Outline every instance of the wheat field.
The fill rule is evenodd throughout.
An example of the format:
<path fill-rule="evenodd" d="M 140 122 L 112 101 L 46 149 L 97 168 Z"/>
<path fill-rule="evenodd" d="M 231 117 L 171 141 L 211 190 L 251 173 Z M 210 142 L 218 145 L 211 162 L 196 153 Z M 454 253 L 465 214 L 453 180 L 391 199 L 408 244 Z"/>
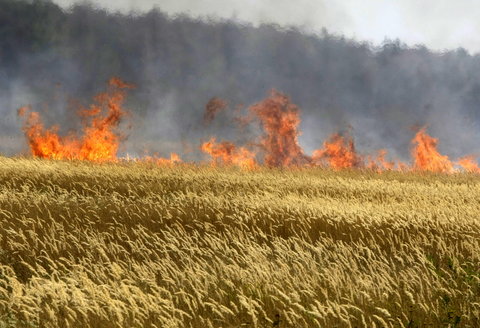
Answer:
<path fill-rule="evenodd" d="M 250 171 L 234 168 L 182 165 L 161 167 L 146 163 L 99 164 L 0 157 L 0 327 L 473 327 L 480 327 L 480 177 L 476 175 L 354 171 L 334 171 L 320 168 L 288 170 L 262 168 Z"/>

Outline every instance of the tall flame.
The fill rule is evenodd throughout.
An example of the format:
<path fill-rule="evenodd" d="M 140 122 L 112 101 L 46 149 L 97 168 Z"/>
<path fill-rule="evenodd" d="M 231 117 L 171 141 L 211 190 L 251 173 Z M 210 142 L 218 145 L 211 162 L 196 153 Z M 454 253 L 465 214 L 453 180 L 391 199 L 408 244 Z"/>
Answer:
<path fill-rule="evenodd" d="M 296 165 L 303 165 L 309 162 L 308 158 L 304 153 L 298 142 L 298 138 L 299 134 L 298 127 L 300 123 L 299 110 L 297 106 L 291 103 L 289 98 L 285 95 L 275 90 L 272 90 L 270 97 L 250 107 L 250 111 L 256 115 L 260 120 L 265 133 L 261 141 L 261 145 L 265 153 L 264 161 L 267 166 L 278 167 Z"/>
<path fill-rule="evenodd" d="M 413 167 L 415 170 L 450 173 L 453 172 L 453 165 L 448 156 L 440 154 L 437 149 L 438 140 L 428 135 L 424 126 L 416 134 L 412 141 L 414 145 L 412 151 L 413 163 Z"/>
<path fill-rule="evenodd" d="M 18 114 L 25 119 L 23 129 L 30 147 L 33 156 L 42 158 L 59 159 L 74 159 L 96 161 L 112 161 L 117 159 L 117 153 L 120 141 L 122 137 L 118 131 L 118 127 L 122 119 L 126 113 L 122 107 L 126 94 L 125 90 L 134 87 L 116 78 L 112 78 L 109 82 L 109 90 L 105 93 L 100 94 L 95 97 L 95 103 L 90 106 L 90 108 L 81 110 L 80 115 L 84 118 L 83 136 L 78 136 L 71 134 L 64 136 L 58 135 L 58 127 L 55 126 L 49 129 L 45 129 L 41 119 L 39 113 L 31 111 L 30 107 L 23 107 L 19 109 Z"/>

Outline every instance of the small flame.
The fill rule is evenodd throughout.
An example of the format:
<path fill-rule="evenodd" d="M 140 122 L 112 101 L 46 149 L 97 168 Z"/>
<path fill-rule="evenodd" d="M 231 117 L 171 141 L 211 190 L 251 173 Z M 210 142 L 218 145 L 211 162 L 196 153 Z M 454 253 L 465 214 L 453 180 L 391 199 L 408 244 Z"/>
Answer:
<path fill-rule="evenodd" d="M 480 173 L 480 168 L 478 164 L 472 155 L 468 156 L 466 156 L 458 160 L 458 164 L 467 172 L 472 173 Z"/>
<path fill-rule="evenodd" d="M 377 152 L 377 154 L 376 158 L 372 158 L 370 155 L 368 158 L 367 168 L 371 169 L 378 172 L 381 172 L 385 170 L 394 170 L 395 166 L 395 162 L 386 160 L 387 152 L 387 150 L 383 149 L 382 149 Z"/>
<path fill-rule="evenodd" d="M 324 142 L 322 149 L 315 150 L 312 155 L 313 161 L 318 164 L 327 164 L 334 169 L 357 168 L 362 166 L 362 158 L 356 153 L 353 139 L 349 136 L 343 136 L 339 134 L 333 134 L 328 140 Z"/>
<path fill-rule="evenodd" d="M 177 164 L 182 163 L 182 161 L 181 157 L 177 154 L 176 153 L 172 153 L 171 152 L 169 160 L 168 158 L 146 158 L 147 161 L 151 161 L 159 165 L 166 165 L 168 166 Z"/>
<path fill-rule="evenodd" d="M 212 158 L 214 164 L 235 165 L 248 169 L 252 169 L 256 167 L 255 157 L 255 153 L 254 153 L 243 147 L 236 147 L 233 143 L 226 141 L 219 143 L 217 143 L 215 138 L 211 138 L 209 141 L 205 142 L 201 145 L 201 150 L 205 153 L 209 154 Z"/>
<path fill-rule="evenodd" d="M 122 118 L 127 114 L 122 107 L 126 94 L 124 89 L 134 87 L 116 78 L 112 78 L 109 82 L 109 91 L 101 94 L 95 97 L 95 103 L 88 108 L 80 111 L 80 115 L 85 119 L 84 121 L 83 136 L 77 137 L 74 133 L 63 137 L 58 135 L 58 127 L 55 126 L 49 129 L 45 129 L 41 119 L 39 113 L 31 111 L 30 107 L 23 107 L 19 109 L 18 114 L 25 119 L 23 129 L 30 147 L 33 156 L 42 158 L 57 159 L 72 159 L 96 161 L 113 161 L 117 159 L 117 153 L 120 141 L 122 137 L 117 130 Z"/>
<path fill-rule="evenodd" d="M 169 158 L 164 158 L 160 157 L 156 154 L 155 153 L 152 157 L 151 155 L 146 155 L 142 157 L 132 157 L 127 154 L 127 156 L 122 158 L 122 160 L 124 160 L 128 162 L 130 161 L 140 163 L 150 163 L 159 165 L 164 166 L 172 166 L 177 164 L 184 163 L 179 155 L 175 153 L 171 153 Z"/>

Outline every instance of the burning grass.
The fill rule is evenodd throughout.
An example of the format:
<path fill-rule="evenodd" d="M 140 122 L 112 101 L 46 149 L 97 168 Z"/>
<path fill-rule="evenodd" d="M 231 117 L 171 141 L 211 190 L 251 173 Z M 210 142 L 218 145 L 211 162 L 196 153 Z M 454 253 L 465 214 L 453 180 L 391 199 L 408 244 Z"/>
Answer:
<path fill-rule="evenodd" d="M 472 174 L 444 174 L 388 171 L 378 174 L 371 170 L 336 170 L 317 168 L 243 170 L 233 167 L 217 167 L 182 164 L 160 167 L 152 161 L 96 164 L 90 162 L 0 158 L 0 326 L 7 327 L 365 327 L 479 327 L 480 321 L 480 177 Z"/>
<path fill-rule="evenodd" d="M 267 98 L 249 107 L 249 115 L 245 117 L 237 117 L 236 120 L 242 125 L 252 124 L 255 120 L 264 132 L 246 146 L 240 146 L 230 141 L 217 142 L 214 136 L 208 141 L 199 144 L 199 150 L 210 156 L 212 165 L 234 165 L 247 169 L 253 169 L 261 165 L 269 167 L 307 167 L 318 166 L 336 169 L 373 169 L 379 172 L 395 170 L 402 171 L 410 170 L 446 173 L 462 172 L 480 173 L 480 168 L 473 155 L 468 155 L 454 162 L 437 150 L 438 140 L 427 134 L 426 127 L 420 127 L 412 140 L 412 165 L 397 161 L 389 161 L 387 149 L 379 149 L 376 156 L 359 154 L 356 150 L 353 138 L 348 135 L 334 134 L 323 143 L 323 147 L 314 151 L 311 157 L 306 155 L 298 141 L 300 120 L 300 109 L 283 93 L 273 90 Z M 119 127 L 123 118 L 128 113 L 123 107 L 127 90 L 134 87 L 116 78 L 111 78 L 108 84 L 108 90 L 95 97 L 95 102 L 87 109 L 80 109 L 78 114 L 82 117 L 83 129 L 80 135 L 73 131 L 66 136 L 59 135 L 57 126 L 46 129 L 38 112 L 32 111 L 29 106 L 18 109 L 18 115 L 24 119 L 23 130 L 33 157 L 52 159 L 84 160 L 96 162 L 115 162 L 119 160 L 117 156 L 120 144 L 124 137 Z M 214 97 L 206 104 L 203 123 L 207 125 L 215 119 L 216 114 L 227 109 L 227 101 Z M 139 160 L 173 165 L 183 161 L 177 153 L 172 153 L 170 159 L 147 156 Z M 259 156 L 263 161 L 258 161 Z"/>
<path fill-rule="evenodd" d="M 122 118 L 127 114 L 122 107 L 126 94 L 125 90 L 133 87 L 116 78 L 112 78 L 109 82 L 109 90 L 96 96 L 95 101 L 88 109 L 79 109 L 79 115 L 83 120 L 83 133 L 79 136 L 73 133 L 62 137 L 57 133 L 58 127 L 55 126 L 45 130 L 39 113 L 33 111 L 27 106 L 19 109 L 18 114 L 25 119 L 23 129 L 33 156 L 42 158 L 57 159 L 74 159 L 94 161 L 112 161 L 116 159 L 118 149 L 122 136 L 118 128 Z"/>

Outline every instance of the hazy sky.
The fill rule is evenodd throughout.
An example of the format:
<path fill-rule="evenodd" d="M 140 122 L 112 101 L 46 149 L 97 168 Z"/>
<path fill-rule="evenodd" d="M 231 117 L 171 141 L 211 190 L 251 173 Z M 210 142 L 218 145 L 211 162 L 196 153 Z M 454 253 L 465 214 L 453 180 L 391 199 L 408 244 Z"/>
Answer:
<path fill-rule="evenodd" d="M 476 0 L 287 0 L 103 0 L 89 1 L 100 7 L 127 12 L 131 10 L 142 11 L 149 10 L 155 6 L 168 13 L 188 13 L 195 16 L 211 15 L 229 18 L 233 17 L 256 24 L 260 22 L 274 22 L 282 25 L 292 24 L 319 31 L 324 26 L 331 32 L 360 40 L 368 40 L 380 45 L 386 36 L 391 39 L 399 38 L 408 45 L 423 44 L 431 48 L 439 50 L 463 47 L 472 52 L 480 52 L 480 1 Z M 67 8 L 77 0 L 53 0 L 59 4 Z"/>

